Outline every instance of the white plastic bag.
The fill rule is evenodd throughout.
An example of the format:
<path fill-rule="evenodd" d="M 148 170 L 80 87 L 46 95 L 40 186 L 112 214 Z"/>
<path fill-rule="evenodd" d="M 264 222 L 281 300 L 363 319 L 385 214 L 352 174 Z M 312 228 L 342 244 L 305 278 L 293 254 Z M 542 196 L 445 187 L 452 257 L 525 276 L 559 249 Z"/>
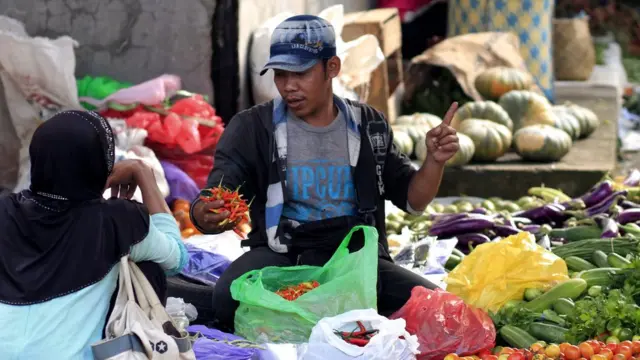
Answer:
<path fill-rule="evenodd" d="M 335 29 L 337 54 L 342 62 L 341 74 L 334 80 L 333 87 L 335 95 L 354 100 L 361 100 L 366 99 L 366 94 L 358 94 L 354 91 L 355 87 L 369 82 L 370 75 L 385 59 L 376 37 L 372 35 L 366 35 L 346 43 L 342 40 L 341 34 L 344 24 L 344 6 L 340 4 L 329 7 L 323 10 L 318 16 L 328 21 Z M 258 104 L 268 101 L 278 96 L 278 92 L 275 86 L 272 71 L 268 72 L 261 77 L 259 73 L 269 59 L 271 36 L 275 28 L 283 21 L 295 14 L 287 12 L 283 12 L 269 19 L 254 31 L 250 53 L 250 62 L 252 91 L 254 102 Z"/>
<path fill-rule="evenodd" d="M 0 100 L 6 102 L 11 119 L 20 142 L 19 168 L 19 179 L 15 190 L 18 191 L 28 187 L 30 182 L 28 149 L 33 133 L 42 121 L 57 111 L 71 109 L 83 109 L 78 101 L 75 74 L 75 60 L 74 47 L 78 44 L 71 38 L 65 35 L 54 40 L 40 37 L 29 37 L 22 23 L 8 17 L 0 15 L 0 77 L 4 90 L 5 99 Z"/>
<path fill-rule="evenodd" d="M 380 315 L 374 309 L 354 310 L 334 317 L 324 318 L 313 328 L 306 351 L 299 360 L 348 360 L 352 359 L 367 360 L 409 360 L 416 359 L 419 344 L 416 336 L 410 335 L 405 329 L 406 323 L 404 319 L 390 320 Z M 360 321 L 368 329 L 378 329 L 379 333 L 372 337 L 367 346 L 361 347 L 347 343 L 333 332 L 337 331 L 352 332 L 356 326 L 356 321 Z M 400 339 L 401 335 L 405 339 Z"/>

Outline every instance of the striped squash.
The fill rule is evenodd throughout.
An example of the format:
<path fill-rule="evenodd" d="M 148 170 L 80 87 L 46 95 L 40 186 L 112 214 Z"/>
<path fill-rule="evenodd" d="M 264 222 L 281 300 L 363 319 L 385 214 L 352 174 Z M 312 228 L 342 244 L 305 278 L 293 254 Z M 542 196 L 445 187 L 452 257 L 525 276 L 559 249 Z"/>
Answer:
<path fill-rule="evenodd" d="M 506 67 L 494 67 L 484 71 L 477 76 L 474 83 L 476 89 L 484 99 L 497 101 L 501 96 L 510 91 L 515 90 L 529 90 L 533 84 L 533 77 L 528 73 L 518 69 Z"/>
<path fill-rule="evenodd" d="M 513 130 L 516 131 L 522 127 L 536 123 L 553 124 L 555 123 L 553 112 L 548 111 L 551 107 L 550 102 L 543 96 L 532 91 L 520 90 L 515 90 L 507 93 L 502 96 L 499 101 L 499 105 L 505 110 L 513 122 Z"/>
<path fill-rule="evenodd" d="M 496 103 L 492 101 L 473 101 L 475 102 L 470 102 L 458 109 L 453 118 L 451 124 L 455 129 L 459 129 L 461 124 L 468 119 L 482 119 L 491 121 L 504 126 L 511 130 L 513 129 L 513 124 L 507 112 Z"/>
<path fill-rule="evenodd" d="M 540 162 L 553 162 L 562 159 L 569 151 L 572 145 L 572 141 L 569 135 L 564 131 L 553 126 L 541 124 L 524 127 L 514 133 L 514 146 L 517 154 L 525 160 Z"/>
<path fill-rule="evenodd" d="M 600 120 L 594 112 L 587 108 L 571 103 L 567 103 L 564 105 L 571 114 L 576 117 L 576 118 L 580 124 L 581 129 L 580 138 L 585 138 L 589 136 L 597 129 L 600 124 Z"/>
<path fill-rule="evenodd" d="M 394 130 L 393 137 L 393 142 L 397 149 L 408 156 L 412 155 L 414 151 L 414 142 L 410 135 L 406 132 L 401 129 L 397 130 Z"/>
<path fill-rule="evenodd" d="M 576 140 L 580 138 L 581 134 L 581 125 L 578 119 L 564 106 L 554 106 L 553 111 L 556 116 L 556 120 L 555 127 L 565 131 L 570 136 L 572 140 Z"/>
<path fill-rule="evenodd" d="M 489 120 L 479 119 L 467 119 L 460 124 L 459 132 L 469 137 L 474 144 L 475 150 L 473 160 L 478 161 L 494 161 L 505 154 L 510 148 L 512 140 L 512 132 L 505 126 Z"/>

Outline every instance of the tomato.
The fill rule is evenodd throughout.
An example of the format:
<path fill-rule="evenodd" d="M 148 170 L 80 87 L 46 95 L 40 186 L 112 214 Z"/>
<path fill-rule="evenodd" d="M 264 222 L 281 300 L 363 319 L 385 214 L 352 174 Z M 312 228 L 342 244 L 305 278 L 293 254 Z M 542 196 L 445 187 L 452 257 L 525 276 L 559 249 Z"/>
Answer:
<path fill-rule="evenodd" d="M 601 354 L 595 354 L 597 355 L 593 355 L 590 359 L 591 360 L 608 360 L 606 356 Z"/>
<path fill-rule="evenodd" d="M 480 350 L 477 354 L 477 356 L 481 358 L 481 359 L 485 357 L 486 356 L 492 355 L 491 351 L 488 349 L 482 349 L 484 350 Z"/>
<path fill-rule="evenodd" d="M 537 342 L 533 344 L 532 344 L 530 348 L 532 352 L 537 353 L 541 352 L 540 351 L 540 350 L 544 350 L 545 347 L 544 344 L 540 343 L 541 342 Z"/>
<path fill-rule="evenodd" d="M 501 352 L 503 348 L 504 347 L 498 346 L 492 349 L 492 353 L 495 355 L 499 355 Z"/>
<path fill-rule="evenodd" d="M 559 344 L 560 351 L 563 352 L 570 346 L 571 346 L 571 344 L 566 342 Z"/>
<path fill-rule="evenodd" d="M 498 356 L 498 360 L 507 360 L 509 358 L 510 354 L 501 354 Z"/>
<path fill-rule="evenodd" d="M 598 354 L 600 352 L 601 348 L 601 346 L 599 342 L 595 340 L 585 342 L 587 343 L 593 348 L 594 354 Z"/>
<path fill-rule="evenodd" d="M 613 352 L 610 348 L 606 347 L 602 349 L 599 354 L 604 356 L 607 360 L 611 360 L 613 358 L 614 354 Z"/>
<path fill-rule="evenodd" d="M 577 346 L 573 345 L 568 345 L 570 346 L 566 346 L 564 351 L 563 352 L 565 356 L 565 359 L 570 360 L 578 360 L 581 356 L 581 352 L 579 348 Z"/>
<path fill-rule="evenodd" d="M 613 360 L 627 360 L 627 358 L 622 354 L 616 354 L 613 358 Z"/>
<path fill-rule="evenodd" d="M 610 349 L 614 354 L 617 353 L 618 344 L 616 343 L 607 343 L 606 348 Z"/>
<path fill-rule="evenodd" d="M 525 356 L 521 353 L 519 352 L 515 352 L 511 354 L 510 354 L 507 360 L 526 360 Z"/>
<path fill-rule="evenodd" d="M 482 360 L 498 360 L 498 357 L 495 355 L 487 355 L 487 356 L 482 358 Z"/>
<path fill-rule="evenodd" d="M 617 350 L 617 354 L 621 354 L 624 355 L 626 359 L 628 359 L 632 357 L 632 349 L 626 346 L 619 346 Z"/>
<path fill-rule="evenodd" d="M 619 346 L 625 346 L 631 348 L 633 347 L 631 346 L 633 346 L 631 341 L 627 340 L 620 342 Z"/>
<path fill-rule="evenodd" d="M 636 354 L 640 354 L 640 341 L 636 341 L 638 340 L 632 342 L 632 351 L 634 355 Z"/>
<path fill-rule="evenodd" d="M 516 351 L 512 348 L 507 347 L 503 347 L 499 354 L 501 355 L 504 354 L 511 354 L 515 352 Z"/>
<path fill-rule="evenodd" d="M 454 353 L 453 353 L 446 355 L 444 359 L 445 360 L 458 360 L 460 359 L 458 355 Z"/>
<path fill-rule="evenodd" d="M 545 350 L 545 355 L 552 358 L 555 358 L 559 356 L 561 352 L 559 346 L 555 344 L 550 344 Z"/>
<path fill-rule="evenodd" d="M 595 354 L 595 350 L 593 348 L 589 343 L 583 342 L 578 347 L 583 357 L 589 358 Z"/>

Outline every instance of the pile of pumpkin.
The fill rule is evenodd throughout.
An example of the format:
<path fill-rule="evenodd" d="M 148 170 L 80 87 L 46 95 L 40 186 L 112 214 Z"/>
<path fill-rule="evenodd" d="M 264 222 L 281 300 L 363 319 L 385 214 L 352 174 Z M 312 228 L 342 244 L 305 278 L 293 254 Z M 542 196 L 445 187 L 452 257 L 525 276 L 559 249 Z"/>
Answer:
<path fill-rule="evenodd" d="M 457 111 L 451 124 L 458 132 L 461 150 L 448 162 L 448 166 L 459 166 L 472 162 L 493 162 L 512 149 L 524 160 L 539 162 L 557 162 L 568 153 L 574 141 L 587 137 L 593 133 L 599 125 L 599 120 L 595 113 L 588 109 L 571 103 L 560 105 L 552 105 L 547 98 L 532 90 L 533 80 L 529 74 L 517 69 L 498 67 L 488 69 L 475 79 L 475 88 L 487 100 L 468 102 Z M 426 113 L 399 116 L 393 125 L 394 142 L 400 150 L 422 162 L 426 158 L 427 152 L 425 141 L 426 133 L 442 121 L 438 116 Z"/>

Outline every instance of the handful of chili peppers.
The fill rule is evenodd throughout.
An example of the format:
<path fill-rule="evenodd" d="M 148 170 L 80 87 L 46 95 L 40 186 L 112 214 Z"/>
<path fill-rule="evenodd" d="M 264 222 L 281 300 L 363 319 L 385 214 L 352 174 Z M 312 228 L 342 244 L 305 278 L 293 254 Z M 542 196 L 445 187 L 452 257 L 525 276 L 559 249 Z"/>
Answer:
<path fill-rule="evenodd" d="M 367 345 L 372 337 L 376 335 L 380 330 L 376 329 L 367 330 L 361 321 L 356 321 L 357 327 L 353 332 L 347 332 L 334 330 L 335 334 L 348 343 L 361 347 L 363 347 Z"/>
<path fill-rule="evenodd" d="M 220 213 L 224 211 L 228 211 L 230 216 L 217 225 L 222 226 L 233 224 L 234 226 L 234 231 L 240 236 L 244 238 L 246 234 L 241 229 L 249 223 L 248 211 L 251 203 L 247 203 L 242 194 L 239 193 L 240 186 L 235 190 L 231 190 L 225 187 L 220 184 L 219 186 L 202 190 L 200 194 L 200 200 L 207 202 L 221 200 L 225 201 L 223 207 L 209 210 L 214 213 Z"/>
<path fill-rule="evenodd" d="M 316 288 L 320 285 L 318 281 L 313 280 L 313 281 L 304 282 L 297 285 L 290 286 L 277 290 L 275 293 L 280 296 L 289 301 L 293 301 L 295 300 L 304 294 Z"/>

